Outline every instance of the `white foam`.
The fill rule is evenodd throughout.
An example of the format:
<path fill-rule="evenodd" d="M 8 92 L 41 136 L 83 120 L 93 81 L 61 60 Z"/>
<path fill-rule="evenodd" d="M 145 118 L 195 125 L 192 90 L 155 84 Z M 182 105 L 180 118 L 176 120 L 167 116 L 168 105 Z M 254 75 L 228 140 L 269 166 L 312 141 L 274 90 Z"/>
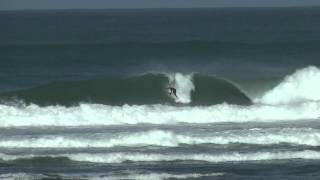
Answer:
<path fill-rule="evenodd" d="M 3 180 L 15 180 L 30 179 L 28 180 L 35 179 L 44 179 L 49 177 L 46 176 L 41 174 L 27 173 L 7 173 L 5 174 L 0 174 L 0 179 Z"/>
<path fill-rule="evenodd" d="M 137 162 L 146 161 L 166 161 L 189 160 L 201 161 L 212 162 L 219 162 L 242 161 L 253 161 L 272 160 L 295 159 L 320 159 L 320 152 L 308 150 L 303 151 L 293 152 L 269 152 L 247 153 L 232 153 L 212 155 L 213 154 L 153 154 L 131 153 L 122 153 L 100 154 L 73 154 L 68 156 L 71 160 L 78 161 L 82 161 L 102 163 L 121 163 L 125 161 L 133 161 Z"/>
<path fill-rule="evenodd" d="M 159 173 L 150 173 L 148 174 L 131 174 L 124 176 L 111 176 L 103 177 L 91 178 L 89 179 L 95 180 L 106 179 L 111 180 L 115 179 L 116 180 L 122 179 L 139 180 L 155 180 L 174 179 L 178 179 L 197 178 L 206 177 L 221 176 L 225 174 L 223 173 L 213 173 L 201 174 L 197 173 L 177 174 Z"/>
<path fill-rule="evenodd" d="M 285 77 L 285 79 L 277 86 L 263 95 L 263 97 L 255 100 L 255 102 L 263 103 L 268 104 L 282 104 L 297 103 L 309 101 L 320 101 L 320 69 L 314 66 L 310 66 L 296 71 L 295 73 L 289 76 Z"/>
<path fill-rule="evenodd" d="M 176 102 L 183 103 L 190 103 L 191 101 L 191 92 L 195 90 L 195 88 L 192 80 L 193 78 L 192 74 L 186 74 L 176 73 L 174 74 L 169 74 L 168 76 L 170 85 L 171 85 L 176 88 L 177 92 L 177 97 L 172 96 L 175 100 Z"/>
<path fill-rule="evenodd" d="M 187 144 L 191 145 L 208 143 L 217 144 L 230 144 L 234 143 L 257 144 L 273 144 L 286 143 L 313 146 L 320 146 L 320 131 L 311 129 L 293 129 L 283 129 L 279 131 L 269 130 L 253 130 L 217 133 L 207 135 L 197 136 L 178 134 L 170 131 L 158 130 L 121 135 L 114 137 L 93 137 L 89 138 L 85 136 L 81 137 L 65 137 L 60 135 L 56 136 L 50 136 L 31 138 L 17 137 L 17 139 L 7 140 L 1 138 L 0 147 L 13 148 L 77 148 L 100 147 L 108 148 L 118 146 L 142 146 L 151 145 L 173 147 L 182 144 Z"/>
<path fill-rule="evenodd" d="M 173 161 L 183 160 L 190 161 L 188 160 L 199 161 L 212 162 L 216 163 L 223 162 L 232 162 L 255 161 L 280 160 L 293 159 L 301 159 L 320 160 L 320 152 L 311 150 L 305 150 L 303 151 L 293 151 L 271 152 L 244 153 L 237 153 L 239 152 L 220 154 L 167 154 L 151 153 L 147 154 L 139 153 L 101 153 L 95 154 L 83 153 L 71 154 L 49 155 L 14 155 L 0 154 L 1 159 L 5 161 L 20 159 L 30 159 L 36 157 L 66 157 L 74 161 L 88 162 L 103 163 L 122 163 L 126 161 L 140 162 Z"/>
<path fill-rule="evenodd" d="M 306 103 L 281 105 L 262 105 L 242 106 L 223 104 L 204 107 L 179 107 L 163 105 L 135 105 L 113 106 L 93 104 L 82 104 L 76 107 L 51 106 L 47 107 L 40 107 L 36 105 L 22 106 L 17 107 L 6 105 L 0 105 L 0 127 L 25 126 L 82 126 L 134 124 L 140 123 L 161 124 L 190 123 L 207 123 L 230 122 L 247 122 L 251 121 L 260 122 L 288 121 L 292 120 L 311 119 L 317 119 L 320 115 L 320 102 L 304 102 Z"/>
<path fill-rule="evenodd" d="M 103 174 L 93 173 L 85 174 L 87 173 L 81 174 L 73 174 L 67 173 L 69 174 L 63 174 L 59 173 L 57 174 L 60 178 L 65 179 L 80 179 L 101 180 L 105 180 L 103 179 L 112 180 L 126 179 L 135 180 L 161 180 L 173 178 L 176 179 L 196 178 L 205 177 L 222 176 L 225 174 L 220 172 L 216 173 L 206 173 L 202 174 L 198 173 L 174 174 L 164 173 L 147 173 L 141 174 L 143 173 L 128 172 L 127 175 L 123 175 Z M 8 173 L 6 174 L 0 174 L 0 179 L 12 180 L 15 179 L 43 179 L 50 178 L 50 176 L 45 175 L 41 174 L 25 173 Z"/>

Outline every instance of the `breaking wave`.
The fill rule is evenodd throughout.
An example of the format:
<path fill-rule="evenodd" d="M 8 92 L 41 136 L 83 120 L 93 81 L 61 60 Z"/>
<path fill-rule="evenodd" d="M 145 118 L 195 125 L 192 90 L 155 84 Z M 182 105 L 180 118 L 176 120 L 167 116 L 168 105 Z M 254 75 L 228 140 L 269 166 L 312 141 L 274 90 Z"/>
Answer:
<path fill-rule="evenodd" d="M 255 101 L 258 102 L 268 104 L 283 104 L 296 103 L 310 101 L 320 101 L 320 69 L 314 66 L 310 66 L 302 69 L 297 70 L 295 73 L 284 78 L 284 80 L 277 86 L 270 91 L 266 92 L 262 97 Z"/>
<path fill-rule="evenodd" d="M 199 105 L 214 105 L 224 103 L 242 105 L 251 105 L 252 103 L 277 105 L 278 104 L 288 104 L 301 103 L 311 101 L 320 101 L 320 69 L 314 66 L 310 66 L 298 70 L 291 75 L 286 76 L 283 81 L 272 89 L 262 93 L 262 97 L 255 97 L 253 101 L 249 98 L 250 94 L 247 95 L 237 84 L 225 79 L 207 75 L 174 73 L 164 74 L 147 74 L 139 76 L 123 77 L 111 77 L 103 79 L 76 81 L 58 82 L 36 87 L 9 92 L 1 93 L 0 98 L 2 102 L 12 101 L 14 99 L 22 100 L 28 104 L 36 104 L 42 106 L 58 105 L 69 106 L 74 106 L 80 103 L 90 103 L 110 105 L 141 105 L 164 104 L 170 105 L 185 104 L 198 106 Z M 177 97 L 170 95 L 167 88 L 170 86 L 177 89 Z"/>
<path fill-rule="evenodd" d="M 101 80 L 94 80 L 59 83 L 13 92 L 2 94 L 2 97 L 15 96 L 28 102 L 27 104 L 19 105 L 0 104 L 0 127 L 23 126 L 78 126 L 113 125 L 147 123 L 152 124 L 199 123 L 240 122 L 247 122 L 252 121 L 261 122 L 286 121 L 306 119 L 318 119 L 320 115 L 320 91 L 318 83 L 320 82 L 320 70 L 316 67 L 312 66 L 299 70 L 293 74 L 288 76 L 275 88 L 267 92 L 260 98 L 254 99 L 255 103 L 250 105 L 250 99 L 235 85 L 225 80 L 210 76 L 195 74 L 184 75 L 179 73 L 166 75 L 160 74 L 150 74 L 120 79 L 112 78 Z M 166 87 L 170 85 L 176 87 L 178 98 L 169 96 Z M 195 106 L 178 106 L 177 103 L 187 103 Z M 87 95 L 91 103 L 81 103 Z M 71 103 L 78 103 L 71 106 L 64 106 Z M 48 103 L 45 107 L 39 106 Z M 117 106 L 108 104 L 119 104 Z"/>
<path fill-rule="evenodd" d="M 22 106 L 0 105 L 0 127 L 21 126 L 81 126 L 110 125 L 133 124 L 143 123 L 156 124 L 196 123 L 208 123 L 231 122 L 250 122 L 248 121 L 264 122 L 285 121 L 307 119 L 317 119 L 320 115 L 320 102 L 308 102 L 294 105 L 261 105 L 243 106 L 224 104 L 209 106 L 190 107 L 192 106 L 180 107 L 165 105 L 134 105 L 114 106 L 94 104 L 81 104 L 75 107 L 55 106 L 42 107 L 35 105 Z"/>

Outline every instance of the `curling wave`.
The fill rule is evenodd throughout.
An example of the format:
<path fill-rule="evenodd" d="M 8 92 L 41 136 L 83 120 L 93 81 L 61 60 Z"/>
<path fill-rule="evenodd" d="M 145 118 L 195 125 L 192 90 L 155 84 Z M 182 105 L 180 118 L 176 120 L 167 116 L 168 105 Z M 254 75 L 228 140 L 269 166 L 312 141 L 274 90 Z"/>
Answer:
<path fill-rule="evenodd" d="M 264 104 L 270 104 L 272 105 L 301 103 L 311 101 L 320 101 L 320 86 L 318 85 L 320 81 L 320 69 L 314 66 L 310 66 L 298 70 L 291 75 L 286 76 L 279 84 L 272 89 L 262 93 L 261 97 L 255 97 L 240 89 L 238 85 L 226 79 L 216 77 L 207 75 L 197 74 L 167 73 L 169 74 L 147 74 L 139 76 L 123 77 L 111 77 L 103 79 L 78 81 L 58 82 L 32 88 L 19 90 L 11 92 L 0 93 L 0 98 L 1 102 L 7 102 L 15 99 L 22 100 L 28 104 L 36 104 L 41 106 L 60 105 L 68 106 L 77 105 L 80 103 L 92 103 L 110 105 L 125 105 L 123 104 L 136 105 L 167 104 L 174 105 L 180 104 L 199 105 L 214 105 L 224 103 L 242 105 L 251 105 L 252 102 L 249 96 L 254 97 L 253 103 Z M 172 86 L 177 89 L 177 97 L 169 95 L 167 87 Z M 248 87 L 256 87 L 260 82 L 254 82 Z M 250 89 L 249 92 L 254 92 L 254 89 Z M 247 87 L 242 88 L 247 89 Z"/>
<path fill-rule="evenodd" d="M 196 74 L 189 74 L 173 73 L 171 74 L 148 74 L 139 76 L 125 77 L 113 77 L 96 80 L 61 82 L 54 83 L 37 87 L 10 92 L 0 94 L 0 99 L 5 102 L 15 98 L 22 100 L 28 104 L 33 103 L 43 106 L 54 105 L 65 105 L 67 106 L 76 105 L 82 102 L 94 103 L 110 105 L 122 105 L 126 104 L 135 105 L 162 104 L 174 104 L 178 103 L 196 105 L 210 105 L 219 104 L 225 102 L 232 104 L 247 105 L 251 104 L 251 100 L 237 87 L 228 81 L 211 76 L 207 76 Z M 167 87 L 174 86 L 177 90 L 177 97 L 169 96 Z"/>

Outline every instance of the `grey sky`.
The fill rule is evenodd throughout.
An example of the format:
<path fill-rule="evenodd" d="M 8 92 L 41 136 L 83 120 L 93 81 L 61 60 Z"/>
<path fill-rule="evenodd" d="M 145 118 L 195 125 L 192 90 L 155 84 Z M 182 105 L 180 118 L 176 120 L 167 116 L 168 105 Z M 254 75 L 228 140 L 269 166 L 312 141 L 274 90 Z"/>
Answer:
<path fill-rule="evenodd" d="M 202 7 L 255 7 L 260 6 L 264 7 L 269 6 L 320 6 L 320 0 L 0 0 L 0 10 L 25 9 L 90 9 L 101 8 L 105 9 L 112 8 L 179 8 Z"/>

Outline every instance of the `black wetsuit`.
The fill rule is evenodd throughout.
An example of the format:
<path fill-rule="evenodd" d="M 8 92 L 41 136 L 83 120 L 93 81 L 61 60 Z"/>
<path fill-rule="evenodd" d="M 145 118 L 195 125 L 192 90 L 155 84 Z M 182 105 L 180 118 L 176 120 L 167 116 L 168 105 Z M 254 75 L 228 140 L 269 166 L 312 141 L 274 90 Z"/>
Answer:
<path fill-rule="evenodd" d="M 172 87 L 168 88 L 170 89 L 170 94 L 169 92 L 170 96 L 172 93 L 177 97 L 176 93 L 176 89 Z"/>

